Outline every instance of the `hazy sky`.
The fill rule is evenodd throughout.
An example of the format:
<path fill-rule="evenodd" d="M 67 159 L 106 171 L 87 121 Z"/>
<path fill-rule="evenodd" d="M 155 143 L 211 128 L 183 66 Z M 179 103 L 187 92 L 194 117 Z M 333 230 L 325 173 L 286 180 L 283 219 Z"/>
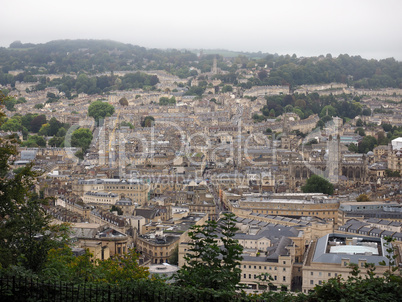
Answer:
<path fill-rule="evenodd" d="M 380 59 L 390 57 L 402 61 L 402 0 L 396 0 L 258 0 L 239 1 L 233 0 L 205 0 L 201 1 L 169 0 L 114 0 L 110 1 L 98 0 L 3 0 L 1 5 L 2 15 L 0 22 L 0 46 L 8 47 L 11 42 L 19 40 L 23 43 L 42 43 L 59 39 L 108 39 L 150 48 L 199 48 L 210 49 L 219 48 L 237 51 L 258 51 L 282 54 L 295 54 L 299 56 L 313 56 L 330 53 L 334 56 L 346 53 L 363 57 Z"/>

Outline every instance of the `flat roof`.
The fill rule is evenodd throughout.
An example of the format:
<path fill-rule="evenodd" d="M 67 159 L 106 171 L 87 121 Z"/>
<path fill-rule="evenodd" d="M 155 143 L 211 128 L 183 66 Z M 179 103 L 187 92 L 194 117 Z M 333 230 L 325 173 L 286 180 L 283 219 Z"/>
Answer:
<path fill-rule="evenodd" d="M 378 248 L 370 247 L 371 246 L 353 245 L 341 245 L 339 246 L 332 246 L 330 249 L 330 253 L 337 254 L 350 254 L 348 255 L 363 254 L 370 253 L 373 255 L 378 255 Z"/>

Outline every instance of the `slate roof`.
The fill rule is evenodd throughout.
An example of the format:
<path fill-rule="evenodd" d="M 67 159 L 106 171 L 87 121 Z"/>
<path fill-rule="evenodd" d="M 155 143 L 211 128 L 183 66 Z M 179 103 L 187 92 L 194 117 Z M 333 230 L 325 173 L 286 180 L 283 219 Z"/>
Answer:
<path fill-rule="evenodd" d="M 328 234 L 316 240 L 317 242 L 313 257 L 312 262 L 325 263 L 333 263 L 340 264 L 344 258 L 350 259 L 350 263 L 358 263 L 360 259 L 366 259 L 367 263 L 373 263 L 378 266 L 381 261 L 389 262 L 385 256 L 367 255 L 362 255 L 354 254 L 356 255 L 346 254 L 341 254 L 327 253 L 327 247 L 329 238 L 334 236 L 345 239 L 350 236 L 342 234 Z M 370 241 L 377 242 L 382 248 L 382 253 L 387 253 L 383 247 L 383 239 L 380 238 L 366 237 L 359 236 L 359 237 Z"/>

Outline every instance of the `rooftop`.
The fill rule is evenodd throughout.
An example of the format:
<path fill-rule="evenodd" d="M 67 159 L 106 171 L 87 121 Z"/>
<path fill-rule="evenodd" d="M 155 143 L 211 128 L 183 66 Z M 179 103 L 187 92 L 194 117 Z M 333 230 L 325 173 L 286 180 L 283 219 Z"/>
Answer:
<path fill-rule="evenodd" d="M 348 259 L 352 263 L 359 263 L 359 260 L 365 260 L 369 263 L 373 263 L 378 266 L 381 261 L 388 263 L 388 259 L 385 257 L 388 253 L 384 247 L 384 241 L 382 238 L 368 237 L 363 236 L 353 237 L 343 234 L 328 234 L 316 240 L 317 242 L 312 262 L 341 264 L 343 260 Z"/>

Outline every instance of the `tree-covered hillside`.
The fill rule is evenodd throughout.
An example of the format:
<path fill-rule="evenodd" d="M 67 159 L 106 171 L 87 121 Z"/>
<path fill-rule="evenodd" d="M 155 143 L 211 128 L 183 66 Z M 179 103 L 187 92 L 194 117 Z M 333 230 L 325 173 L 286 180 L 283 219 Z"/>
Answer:
<path fill-rule="evenodd" d="M 75 73 L 84 72 L 90 74 L 114 71 L 164 70 L 181 78 L 195 77 L 204 72 L 210 72 L 215 58 L 217 59 L 217 67 L 225 73 L 218 76 L 224 83 L 236 85 L 246 89 L 258 85 L 288 85 L 292 87 L 304 84 L 318 84 L 334 82 L 345 83 L 353 85 L 357 88 L 375 88 L 389 87 L 402 88 L 402 63 L 391 58 L 380 60 L 370 60 L 364 59 L 359 56 L 340 55 L 335 58 L 330 55 L 315 57 L 299 57 L 295 55 L 259 54 L 242 54 L 237 56 L 223 57 L 222 55 L 206 54 L 199 56 L 192 51 L 171 49 L 167 50 L 152 49 L 106 40 L 61 40 L 40 44 L 24 44 L 20 42 L 13 42 L 9 48 L 0 48 L 0 84 L 4 85 L 9 84 L 14 85 L 15 81 L 35 82 L 39 74 Z M 7 73 L 11 70 L 21 70 L 24 71 L 15 77 Z M 245 82 L 239 80 L 244 79 L 245 71 L 254 75 Z"/>

